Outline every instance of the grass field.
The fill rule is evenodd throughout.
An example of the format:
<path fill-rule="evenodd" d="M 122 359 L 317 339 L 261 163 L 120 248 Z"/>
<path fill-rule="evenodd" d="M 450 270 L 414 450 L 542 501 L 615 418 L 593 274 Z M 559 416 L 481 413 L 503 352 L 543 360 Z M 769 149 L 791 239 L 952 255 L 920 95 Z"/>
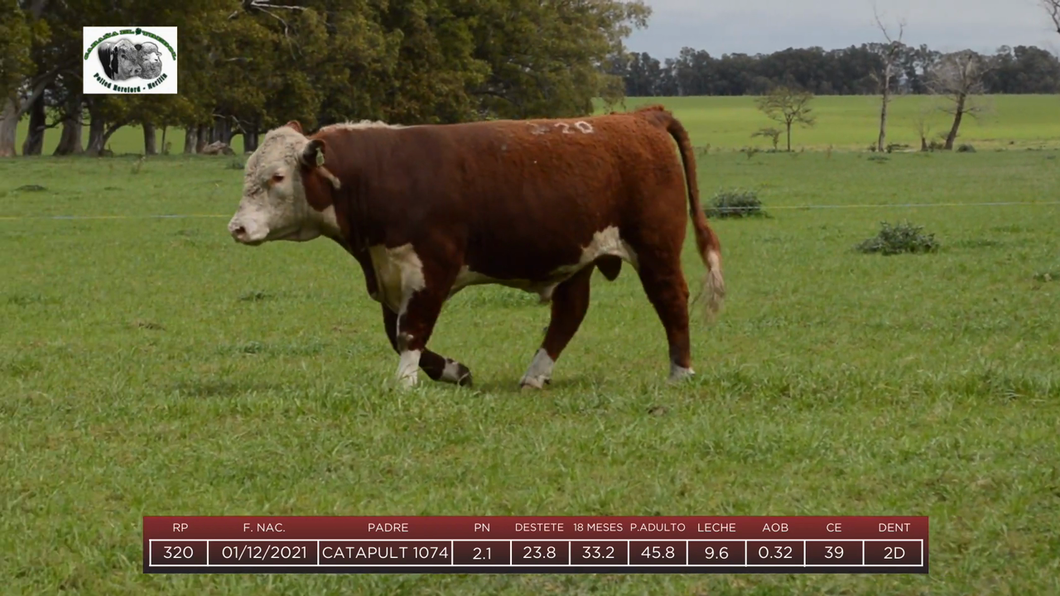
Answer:
<path fill-rule="evenodd" d="M 0 160 L 0 504 L 0 592 L 115 594 L 792 594 L 1056 594 L 1060 592 L 1060 264 L 1056 233 L 1060 161 L 1052 150 L 894 155 L 876 161 L 861 153 L 743 154 L 724 152 L 700 156 L 700 183 L 706 199 L 718 188 L 757 188 L 772 218 L 714 221 L 725 255 L 729 300 L 720 321 L 693 327 L 694 382 L 669 387 L 665 335 L 630 268 L 611 284 L 597 274 L 588 318 L 557 365 L 552 387 L 542 393 L 520 393 L 516 387 L 539 342 L 549 312 L 530 295 L 495 287 L 469 288 L 454 298 L 444 312 L 431 347 L 470 365 L 477 385 L 470 390 L 428 383 L 409 394 L 388 387 L 397 363 L 355 263 L 329 242 L 239 247 L 226 235 L 225 222 L 238 203 L 242 173 L 226 158 Z M 141 573 L 141 517 L 145 515 L 928 515 L 931 523 L 930 576 L 146 576 Z M 876 233 L 880 220 L 922 224 L 943 243 L 938 254 L 883 257 L 856 253 L 851 247 Z M 688 242 L 685 263 L 690 278 L 704 273 Z M 157 214 L 197 214 L 185 219 L 145 218 Z M 46 219 L 58 215 L 92 216 L 96 219 Z"/>
<path fill-rule="evenodd" d="M 980 104 L 989 109 L 978 119 L 966 118 L 962 124 L 959 142 L 972 144 L 979 148 L 1060 148 L 1060 97 L 1052 95 L 1002 95 L 980 98 Z M 671 108 L 689 130 L 697 145 L 721 149 L 738 149 L 748 146 L 771 147 L 769 140 L 750 137 L 758 129 L 776 125 L 757 110 L 752 97 L 683 97 L 679 98 L 628 98 L 618 110 L 629 109 L 647 103 L 664 103 Z M 793 149 L 823 150 L 830 146 L 839 150 L 863 150 L 875 143 L 879 124 L 879 98 L 872 96 L 820 96 L 811 103 L 819 122 L 811 129 L 794 128 L 793 133 Z M 943 100 L 922 96 L 897 97 L 892 103 L 888 136 L 889 142 L 919 147 L 919 139 L 913 121 L 924 107 L 944 105 Z M 143 153 L 143 132 L 135 126 L 118 129 L 108 144 L 115 153 Z M 931 139 L 947 132 L 953 118 L 939 111 L 931 116 Z M 172 143 L 172 152 L 182 152 L 184 138 L 182 129 L 169 129 L 166 141 Z M 52 129 L 46 135 L 44 153 L 50 156 L 59 140 L 59 129 Z M 18 148 L 20 152 L 27 124 L 24 120 L 18 136 Z M 242 152 L 243 144 L 241 136 L 233 138 L 234 149 Z M 88 139 L 87 126 L 83 138 Z M 158 144 L 161 150 L 161 131 Z"/>

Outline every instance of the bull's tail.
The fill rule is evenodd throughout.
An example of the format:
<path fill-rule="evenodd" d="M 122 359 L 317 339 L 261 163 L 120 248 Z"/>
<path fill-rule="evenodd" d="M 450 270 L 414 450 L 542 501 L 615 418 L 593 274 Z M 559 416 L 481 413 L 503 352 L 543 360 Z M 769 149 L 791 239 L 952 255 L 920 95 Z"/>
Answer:
<path fill-rule="evenodd" d="M 706 297 L 705 309 L 708 319 L 712 318 L 720 311 L 725 295 L 725 288 L 722 271 L 720 241 L 708 222 L 700 202 L 694 150 L 685 128 L 670 112 L 660 105 L 653 105 L 640 108 L 635 112 L 648 115 L 665 128 L 674 139 L 678 145 L 684 168 L 687 187 L 690 212 L 698 251 L 709 272 L 703 282 L 701 295 L 696 297 L 695 301 Z"/>

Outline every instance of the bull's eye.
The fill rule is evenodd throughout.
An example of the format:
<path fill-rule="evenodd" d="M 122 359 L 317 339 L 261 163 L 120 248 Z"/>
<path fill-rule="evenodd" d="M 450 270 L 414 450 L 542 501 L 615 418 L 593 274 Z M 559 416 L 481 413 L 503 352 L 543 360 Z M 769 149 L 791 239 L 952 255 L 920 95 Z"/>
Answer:
<path fill-rule="evenodd" d="M 274 184 L 278 184 L 284 180 L 284 175 L 282 174 L 276 173 L 278 174 L 274 174 L 271 178 L 271 182 Z"/>

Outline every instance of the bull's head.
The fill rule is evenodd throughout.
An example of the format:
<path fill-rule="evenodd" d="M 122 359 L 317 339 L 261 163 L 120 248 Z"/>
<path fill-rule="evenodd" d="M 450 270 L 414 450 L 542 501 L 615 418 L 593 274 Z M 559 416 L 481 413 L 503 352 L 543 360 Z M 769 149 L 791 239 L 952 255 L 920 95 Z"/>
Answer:
<path fill-rule="evenodd" d="M 269 132 L 246 163 L 242 198 L 237 211 L 228 224 L 228 230 L 236 241 L 253 246 L 276 240 L 307 241 L 322 235 L 337 237 L 340 233 L 331 201 L 329 183 L 338 189 L 339 181 L 323 168 L 325 147 L 324 140 L 306 138 L 298 121 L 293 121 L 284 126 Z M 307 187 L 311 189 L 307 196 Z"/>
<path fill-rule="evenodd" d="M 161 54 L 156 44 L 152 42 L 146 42 L 142 44 L 137 44 L 139 55 L 138 61 L 141 68 L 140 77 L 149 79 L 158 77 L 161 73 L 162 67 L 161 58 Z"/>

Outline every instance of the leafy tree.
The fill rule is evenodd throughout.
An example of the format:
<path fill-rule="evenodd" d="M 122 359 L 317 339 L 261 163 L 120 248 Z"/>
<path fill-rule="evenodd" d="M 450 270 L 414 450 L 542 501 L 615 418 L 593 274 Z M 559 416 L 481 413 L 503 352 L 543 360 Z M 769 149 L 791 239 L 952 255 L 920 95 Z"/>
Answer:
<path fill-rule="evenodd" d="M 787 151 L 791 152 L 791 129 L 793 124 L 799 124 L 806 127 L 812 127 L 816 121 L 816 116 L 812 114 L 812 109 L 809 104 L 815 96 L 807 91 L 794 90 L 784 86 L 778 86 L 756 101 L 758 108 L 769 118 L 785 126 L 787 141 Z"/>
<path fill-rule="evenodd" d="M 39 60 L 51 34 L 47 23 L 42 20 L 45 4 L 44 0 L 35 0 L 31 3 L 20 0 L 3 0 L 3 11 L 0 15 L 0 56 L 0 64 L 3 68 L 0 72 L 0 148 L 0 157 L 15 156 L 16 133 L 18 122 L 39 99 L 54 79 L 60 69 L 47 69 L 48 65 Z"/>
<path fill-rule="evenodd" d="M 481 4 L 469 5 L 475 16 L 468 15 L 474 42 L 474 58 L 484 66 L 482 82 L 473 87 L 471 93 L 477 98 L 480 113 L 505 118 L 519 118 L 578 115 L 591 112 L 593 97 L 603 97 L 606 102 L 616 102 L 624 93 L 624 81 L 610 73 L 616 68 L 613 62 L 625 54 L 622 42 L 634 26 L 644 27 L 651 10 L 638 0 L 627 2 L 614 0 L 495 0 Z"/>
<path fill-rule="evenodd" d="M 34 66 L 30 52 L 33 40 L 33 34 L 24 14 L 15 0 L 4 0 L 4 6 L 0 10 L 0 98 L 6 101 L 15 99 L 26 78 L 33 72 Z"/>

